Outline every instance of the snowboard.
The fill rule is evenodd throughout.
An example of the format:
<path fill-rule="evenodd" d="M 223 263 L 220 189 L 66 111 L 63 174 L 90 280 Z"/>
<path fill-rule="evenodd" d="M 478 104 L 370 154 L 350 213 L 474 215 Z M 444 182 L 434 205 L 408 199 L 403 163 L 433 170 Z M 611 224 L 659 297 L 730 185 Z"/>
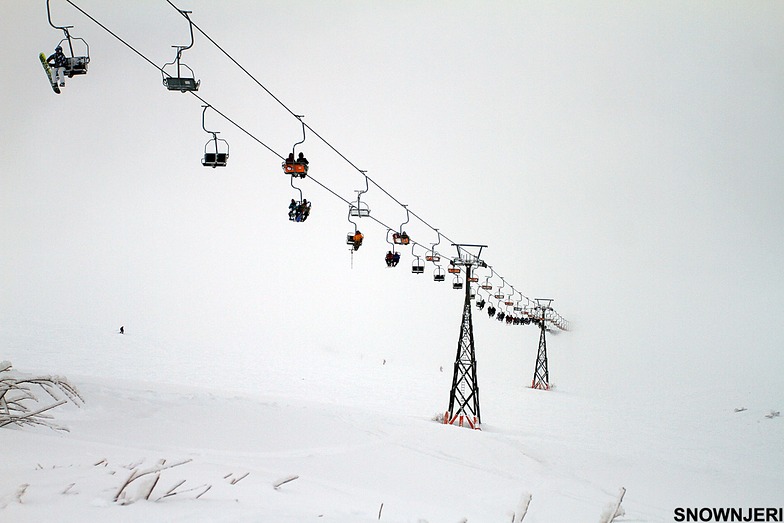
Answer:
<path fill-rule="evenodd" d="M 47 61 L 46 55 L 42 51 L 39 56 L 41 63 L 46 73 L 50 83 L 53 90 L 56 94 L 60 94 L 61 92 L 55 81 L 53 80 L 52 73 L 51 69 Z"/>

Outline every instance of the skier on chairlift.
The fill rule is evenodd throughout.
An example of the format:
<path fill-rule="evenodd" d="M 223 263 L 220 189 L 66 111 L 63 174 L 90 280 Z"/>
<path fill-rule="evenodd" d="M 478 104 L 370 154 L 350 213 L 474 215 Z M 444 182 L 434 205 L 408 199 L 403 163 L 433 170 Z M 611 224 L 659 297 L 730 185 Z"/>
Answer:
<path fill-rule="evenodd" d="M 353 247 L 354 251 L 357 251 L 361 245 L 364 237 L 364 235 L 357 229 L 353 236 L 352 235 Z"/>
<path fill-rule="evenodd" d="M 47 58 L 47 62 L 50 66 L 52 71 L 52 80 L 53 84 L 57 84 L 59 76 L 59 87 L 65 87 L 65 72 L 67 59 L 62 50 L 62 48 L 59 44 L 55 49 L 55 53 Z"/>
<path fill-rule="evenodd" d="M 309 215 L 311 204 L 304 198 L 302 202 L 297 209 L 295 221 L 302 222 L 306 220 Z"/>
<path fill-rule="evenodd" d="M 289 210 L 288 217 L 289 215 L 289 220 L 294 221 L 296 216 L 297 212 L 298 205 L 295 199 L 291 199 L 291 203 L 290 203 L 288 208 Z"/>

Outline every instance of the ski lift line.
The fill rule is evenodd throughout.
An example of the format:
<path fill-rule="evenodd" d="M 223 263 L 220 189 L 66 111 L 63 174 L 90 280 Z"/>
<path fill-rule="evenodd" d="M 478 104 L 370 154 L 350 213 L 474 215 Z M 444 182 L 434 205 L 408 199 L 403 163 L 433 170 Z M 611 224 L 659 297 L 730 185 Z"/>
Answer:
<path fill-rule="evenodd" d="M 66 0 L 67 3 L 123 44 L 156 69 L 167 76 L 171 76 L 146 56 L 71 0 Z M 246 129 L 207 101 L 201 96 L 190 90 L 192 95 L 203 103 L 208 105 L 227 121 L 282 160 L 285 157 L 267 145 Z M 303 122 L 306 128 L 310 131 L 361 174 L 400 206 L 407 208 L 377 182 L 366 175 L 366 171 L 361 170 L 325 139 L 309 126 Z M 292 111 L 262 85 L 243 67 L 226 52 L 194 22 L 193 26 L 241 68 L 296 118 L 302 123 L 301 117 Z M 456 243 L 414 212 L 407 209 L 413 216 L 429 228 L 451 243 Z M 347 200 L 322 183 L 310 177 L 313 181 L 348 205 L 352 204 Z M 567 321 L 553 311 L 558 321 L 554 323 L 560 328 L 564 328 L 561 324 L 568 325 Z M 376 218 L 371 216 L 372 220 L 388 230 L 394 230 Z M 426 248 L 422 243 L 411 240 L 411 244 Z M 167 0 L 177 11 L 190 20 L 186 15 Z M 436 251 L 431 248 L 431 252 L 440 255 L 444 255 Z M 521 293 L 524 298 L 530 302 L 530 300 Z M 500 274 L 494 273 L 500 278 Z"/>
<path fill-rule="evenodd" d="M 65 1 L 93 22 L 115 38 L 164 75 L 171 77 L 171 75 L 165 71 L 141 52 L 125 40 L 77 5 L 71 0 Z M 188 91 L 204 104 L 208 105 L 217 113 L 233 125 L 252 139 L 283 160 L 284 156 L 278 153 L 259 139 L 254 135 L 229 117 L 194 91 Z"/>
<path fill-rule="evenodd" d="M 169 76 L 163 69 L 125 40 L 77 5 L 71 0 L 66 0 L 66 2 L 119 41 L 160 72 Z M 206 100 L 200 95 L 190 90 L 190 94 L 213 109 L 218 114 L 258 143 L 283 160 L 285 157 L 267 145 L 250 132 Z M 310 179 L 348 205 L 352 204 L 351 203 L 328 187 L 311 176 Z M 384 192 L 388 194 L 386 190 L 371 179 L 366 176 L 366 172 L 358 169 L 361 174 L 371 181 Z M 370 218 L 389 230 L 391 228 L 376 218 L 371 216 Z M 207 35 L 194 23 L 193 25 L 206 37 L 214 43 L 214 41 Z M 324 139 L 309 127 L 305 124 L 307 128 L 326 143 Z M 301 117 L 290 111 L 299 121 L 303 123 Z M 395 198 L 390 195 L 392 199 L 399 203 Z M 421 245 L 417 242 L 411 241 L 417 245 Z M 176 10 L 185 16 L 179 9 Z M 170 1 L 169 4 L 176 8 Z M 441 234 L 443 237 L 448 239 L 445 235 Z M 221 47 L 215 43 L 216 47 Z M 417 218 L 424 222 L 421 218 Z"/>
<path fill-rule="evenodd" d="M 239 124 L 215 107 L 211 105 L 202 97 L 194 91 L 189 91 L 192 96 L 193 96 L 205 104 L 207 104 L 217 113 L 227 121 L 233 125 L 252 139 L 282 160 L 285 160 L 284 156 L 277 152 Z"/>
<path fill-rule="evenodd" d="M 174 4 L 169 0 L 165 0 L 169 5 L 176 10 L 183 16 L 190 21 L 193 27 L 197 29 L 201 34 L 217 48 L 238 67 L 260 87 L 293 116 L 298 119 L 298 115 L 295 113 L 284 103 L 269 90 L 244 67 L 203 30 L 194 22 L 188 17 Z"/>
<path fill-rule="evenodd" d="M 69 4 L 97 25 L 106 31 L 150 64 L 161 72 L 163 72 L 162 68 L 156 64 L 139 51 L 132 46 L 122 38 L 109 29 L 70 0 L 64 0 Z"/>
<path fill-rule="evenodd" d="M 166 0 L 166 2 L 188 20 L 190 24 L 194 27 L 209 41 L 238 67 L 251 79 L 266 92 L 305 127 L 357 171 L 373 184 L 397 204 L 403 207 L 407 207 L 377 182 L 367 175 L 366 172 L 358 167 L 334 146 L 309 125 L 302 120 L 301 116 L 297 114 L 292 110 L 281 100 L 276 96 L 243 66 L 229 53 L 224 49 L 196 23 L 189 17 L 170 0 Z M 413 211 L 405 209 L 418 220 L 432 230 L 437 232 L 437 229 Z M 451 243 L 456 243 L 447 236 L 441 235 Z"/>
<path fill-rule="evenodd" d="M 281 100 L 276 96 L 243 66 L 229 53 L 224 49 L 196 23 L 194 22 L 175 5 L 169 0 L 165 1 L 183 16 L 209 41 L 238 67 L 261 88 L 266 92 L 287 111 L 305 126 L 309 130 L 339 156 L 362 175 L 379 189 L 397 204 L 403 206 L 402 203 L 377 182 L 366 174 L 367 173 L 358 167 L 313 128 L 305 122 Z M 438 233 L 438 230 L 417 214 L 407 209 L 413 216 L 425 225 Z M 451 243 L 456 243 L 446 235 L 440 234 Z M 319 183 L 324 188 L 329 190 L 327 187 Z"/>
<path fill-rule="evenodd" d="M 398 204 L 402 206 L 403 204 L 376 181 L 366 175 L 366 171 L 362 170 L 357 166 L 347 157 L 309 125 L 302 120 L 300 115 L 297 114 L 286 105 L 281 99 L 276 96 L 254 76 L 248 69 L 243 66 L 229 53 L 222 47 L 195 22 L 181 10 L 170 0 L 164 0 L 174 9 L 188 20 L 191 25 L 195 28 L 209 41 L 238 67 L 252 80 L 294 117 L 298 120 L 302 122 L 305 127 L 352 167 L 364 176 L 385 194 Z M 435 228 L 414 212 L 411 212 L 412 215 L 429 228 L 435 230 Z M 448 237 L 444 236 L 448 240 L 453 243 Z"/>
<path fill-rule="evenodd" d="M 209 41 L 237 66 L 251 79 L 266 92 L 306 128 L 362 175 L 372 183 L 397 204 L 403 206 L 402 203 L 377 182 L 368 176 L 365 171 L 361 169 L 352 162 L 334 146 L 309 125 L 302 120 L 301 116 L 297 114 L 292 110 L 257 79 L 229 53 L 224 49 L 197 24 L 173 3 L 169 0 L 165 1 L 183 16 Z M 426 221 L 414 212 L 410 212 L 413 216 L 425 225 L 435 231 L 436 229 Z M 453 243 L 446 235 L 442 235 L 448 240 Z"/>
<path fill-rule="evenodd" d="M 132 45 L 103 24 L 76 4 L 71 0 L 66 0 L 70 5 L 119 41 L 160 72 L 169 76 L 165 71 Z M 264 143 L 253 134 L 194 91 L 189 93 L 205 105 L 210 107 L 223 118 L 252 139 L 283 160 L 285 157 Z M 318 185 L 341 200 L 348 205 L 352 205 L 349 201 L 316 179 L 311 176 L 309 178 Z M 386 229 L 390 229 L 390 227 L 371 215 L 371 219 Z M 293 115 L 301 122 L 301 117 L 292 112 Z M 204 34 L 202 30 L 194 23 L 194 27 Z M 387 192 L 375 182 L 372 183 L 380 188 L 386 193 Z M 359 171 L 365 176 L 365 171 Z M 307 128 L 311 128 L 305 124 Z"/>

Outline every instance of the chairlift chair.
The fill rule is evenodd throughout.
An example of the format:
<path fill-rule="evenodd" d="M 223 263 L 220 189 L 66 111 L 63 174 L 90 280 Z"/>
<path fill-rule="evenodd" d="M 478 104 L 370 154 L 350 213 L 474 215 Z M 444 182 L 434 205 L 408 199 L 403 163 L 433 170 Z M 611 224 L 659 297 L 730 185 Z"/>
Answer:
<path fill-rule="evenodd" d="M 346 243 L 347 245 L 351 245 L 354 251 L 357 251 L 358 249 L 361 245 L 364 238 L 360 238 L 358 242 L 355 239 L 356 232 L 354 233 L 349 232 L 347 235 Z"/>
<path fill-rule="evenodd" d="M 65 74 L 70 78 L 76 75 L 80 75 L 87 74 L 88 65 L 90 61 L 89 50 L 89 46 L 83 38 L 69 36 L 66 29 L 67 37 L 61 40 L 58 45 L 62 47 L 63 43 L 67 41 L 71 56 L 66 56 Z M 75 56 L 73 48 L 72 40 L 79 40 L 83 43 L 86 50 L 86 55 L 82 56 Z"/>
<path fill-rule="evenodd" d="M 207 152 L 205 144 L 205 151 L 204 156 L 202 160 L 202 165 L 206 167 L 225 167 L 227 164 L 227 160 L 229 155 L 228 150 L 225 152 Z M 209 145 L 209 141 L 207 145 Z"/>
<path fill-rule="evenodd" d="M 185 64 L 178 64 L 178 68 L 181 66 L 187 68 L 191 73 L 191 77 L 177 76 L 164 76 L 163 80 L 163 84 L 169 91 L 179 91 L 183 93 L 191 91 L 198 91 L 200 84 L 200 80 L 195 80 L 192 69 Z M 175 64 L 172 62 L 164 65 L 164 67 Z M 178 76 L 180 73 L 178 70 Z"/>
<path fill-rule="evenodd" d="M 401 233 L 397 232 L 393 233 L 393 242 L 396 244 L 408 245 L 410 242 L 410 238 L 406 232 L 405 231 Z"/>
<path fill-rule="evenodd" d="M 193 24 L 188 15 L 191 11 L 178 10 L 188 20 L 191 40 L 190 44 L 186 46 L 171 46 L 178 50 L 175 59 L 171 62 L 164 64 L 161 69 L 163 84 L 169 91 L 192 92 L 198 91 L 200 85 L 200 81 L 195 79 L 194 71 L 187 65 L 181 62 L 181 56 L 182 52 L 192 47 L 194 43 L 193 30 Z M 190 72 L 190 76 L 184 75 L 182 69 L 185 68 Z M 172 70 L 175 74 L 168 73 L 168 70 Z"/>
<path fill-rule="evenodd" d="M 307 161 L 300 161 L 295 159 L 297 146 L 305 142 L 306 138 L 305 129 L 305 124 L 303 120 L 304 116 L 302 115 L 295 115 L 301 123 L 302 129 L 302 139 L 293 145 L 290 156 L 283 161 L 282 167 L 285 174 L 295 177 L 305 178 L 307 174 L 309 166 Z"/>
<path fill-rule="evenodd" d="M 292 162 L 286 160 L 282 165 L 284 173 L 290 175 L 297 176 L 301 178 L 305 178 L 307 174 L 308 170 L 308 165 L 296 161 Z"/>
<path fill-rule="evenodd" d="M 359 202 L 356 204 L 352 202 L 350 205 L 350 215 L 353 217 L 357 217 L 362 218 L 370 216 L 370 210 L 367 204 L 363 202 Z"/>
<path fill-rule="evenodd" d="M 452 288 L 456 290 L 464 289 L 463 288 L 463 282 L 459 275 L 454 277 L 453 281 Z"/>
<path fill-rule="evenodd" d="M 434 281 L 438 282 L 442 282 L 445 281 L 445 271 L 439 266 L 437 266 L 434 272 Z"/>
<path fill-rule="evenodd" d="M 416 259 L 412 264 L 412 273 L 417 274 L 422 274 L 424 271 L 424 265 L 422 262 L 420 257 L 416 255 Z"/>
<path fill-rule="evenodd" d="M 203 105 L 202 125 L 205 132 L 212 134 L 212 139 L 207 142 L 204 147 L 204 155 L 202 161 L 202 165 L 206 167 L 226 167 L 229 154 L 229 145 L 227 141 L 217 137 L 218 132 L 207 130 L 205 124 L 205 116 L 207 108 L 211 105 Z M 212 151 L 207 151 L 211 143 L 213 146 Z M 221 141 L 221 146 L 218 145 Z"/>
<path fill-rule="evenodd" d="M 90 61 L 89 44 L 83 38 L 71 36 L 69 30 L 72 26 L 57 26 L 52 21 L 49 0 L 47 0 L 47 15 L 49 23 L 53 28 L 62 30 L 65 36 L 57 46 L 62 47 L 67 40 L 70 56 L 66 56 L 65 73 L 70 79 L 75 75 L 82 75 L 87 73 L 88 65 Z M 81 41 L 85 49 L 85 55 L 81 56 L 75 56 L 73 45 L 73 40 L 77 40 Z"/>

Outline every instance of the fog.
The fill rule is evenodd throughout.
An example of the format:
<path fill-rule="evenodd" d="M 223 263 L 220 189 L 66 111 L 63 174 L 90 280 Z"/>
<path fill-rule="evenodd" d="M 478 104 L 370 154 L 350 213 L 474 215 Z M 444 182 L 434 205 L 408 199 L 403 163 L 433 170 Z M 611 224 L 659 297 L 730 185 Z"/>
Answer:
<path fill-rule="evenodd" d="M 784 245 L 784 146 L 784 5 L 778 2 L 639 2 L 631 3 L 429 2 L 192 2 L 178 6 L 309 126 L 408 208 L 455 242 L 486 244 L 483 259 L 527 298 L 548 297 L 573 330 L 548 337 L 551 379 L 561 390 L 683 399 L 694 393 L 728 394 L 728 405 L 752 397 L 781 402 Z M 315 349 L 422 366 L 452 367 L 464 297 L 447 283 L 433 283 L 430 263 L 423 275 L 411 274 L 412 251 L 405 247 L 399 268 L 385 268 L 386 229 L 369 220 L 359 222 L 366 242 L 351 258 L 344 237 L 351 229 L 345 203 L 308 179 L 296 182 L 314 206 L 309 221 L 295 225 L 286 218 L 288 202 L 298 194 L 280 168 L 280 158 L 211 110 L 205 125 L 231 144 L 228 167 L 210 170 L 199 165 L 209 135 L 203 131 L 201 102 L 190 95 L 166 91 L 157 70 L 63 0 L 51 0 L 53 19 L 90 44 L 90 73 L 69 79 L 61 95 L 53 94 L 35 55 L 51 52 L 63 34 L 48 25 L 45 2 L 12 2 L 4 6 L 0 35 L 7 53 L 2 77 L 1 298 L 3 352 L 26 334 L 8 328 L 57 329 L 78 340 L 80 331 L 119 329 L 161 345 L 161 365 L 175 365 L 188 355 L 167 353 L 167 340 L 187 340 L 195 354 L 305 358 Z M 202 83 L 198 94 L 282 156 L 303 136 L 299 122 L 197 32 L 194 46 L 182 55 Z M 173 46 L 189 43 L 188 24 L 167 2 L 146 0 L 123 6 L 92 0 L 74 2 L 160 66 L 175 59 Z M 503 325 L 477 310 L 474 319 L 480 385 L 490 387 L 500 379 L 530 385 L 539 331 Z M 309 131 L 303 146 L 313 178 L 349 200 L 364 186 L 363 176 Z M 396 229 L 407 213 L 373 184 L 363 198 L 375 218 Z M 405 230 L 423 246 L 439 241 L 434 230 L 412 217 Z M 444 239 L 441 253 L 455 253 Z"/>

